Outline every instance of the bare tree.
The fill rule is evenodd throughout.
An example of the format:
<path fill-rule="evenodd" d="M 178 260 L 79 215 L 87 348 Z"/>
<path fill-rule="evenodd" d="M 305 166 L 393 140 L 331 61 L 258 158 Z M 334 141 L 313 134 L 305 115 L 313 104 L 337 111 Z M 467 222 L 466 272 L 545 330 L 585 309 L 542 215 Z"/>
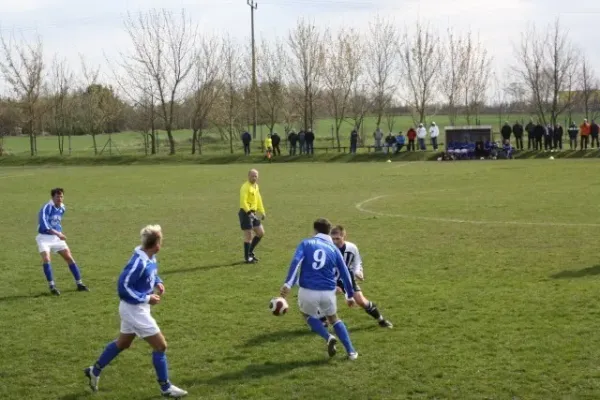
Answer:
<path fill-rule="evenodd" d="M 293 82 L 299 86 L 303 86 L 302 111 L 302 115 L 304 124 L 303 129 L 312 129 L 314 124 L 314 107 L 320 84 L 319 80 L 324 58 L 323 45 L 322 41 L 323 35 L 318 30 L 314 23 L 307 22 L 301 19 L 293 30 L 289 34 L 288 42 L 291 58 L 289 65 L 290 76 Z"/>
<path fill-rule="evenodd" d="M 443 57 L 441 39 L 429 26 L 418 22 L 415 27 L 415 34 L 404 33 L 403 41 L 400 46 L 400 57 L 402 65 L 404 82 L 407 91 L 406 96 L 407 103 L 411 108 L 414 123 L 426 123 L 427 108 L 435 98 L 435 92 L 439 82 L 441 62 Z"/>
<path fill-rule="evenodd" d="M 352 92 L 362 72 L 362 67 L 361 63 L 362 55 L 362 47 L 360 35 L 355 31 L 342 29 L 338 33 L 335 39 L 330 37 L 330 33 L 326 33 L 324 43 L 326 43 L 324 65 L 322 76 L 330 115 L 334 118 L 334 126 L 338 149 L 340 146 L 340 129 L 345 120 L 349 108 L 351 108 Z"/>
<path fill-rule="evenodd" d="M 534 107 L 541 122 L 555 125 L 559 116 L 570 107 L 570 101 L 561 100 L 561 92 L 565 91 L 572 84 L 578 62 L 578 58 L 575 48 L 569 39 L 568 32 L 563 29 L 558 19 L 541 34 L 531 27 L 522 35 L 520 46 L 515 49 L 517 63 L 512 70 L 518 75 L 519 79 L 531 92 Z"/>
<path fill-rule="evenodd" d="M 206 37 L 201 40 L 198 57 L 195 64 L 193 86 L 193 94 L 192 127 L 193 131 L 192 144 L 192 154 L 195 154 L 197 144 L 200 155 L 202 151 L 201 144 L 202 132 L 208 123 L 208 117 L 215 102 L 220 95 L 223 88 L 221 80 L 223 74 L 221 69 L 223 64 L 223 43 L 216 37 Z"/>
<path fill-rule="evenodd" d="M 456 36 L 452 30 L 448 29 L 448 35 L 445 52 L 445 61 L 442 65 L 441 70 L 441 90 L 445 97 L 449 121 L 451 125 L 455 125 L 458 114 L 458 105 L 460 101 L 460 97 L 465 81 L 464 76 L 465 72 L 464 51 L 464 45 L 462 36 Z"/>
<path fill-rule="evenodd" d="M 464 102 L 464 108 L 467 124 L 471 124 L 471 118 L 473 115 L 478 116 L 480 108 L 482 107 L 485 100 L 485 93 L 490 84 L 491 68 L 491 60 L 486 49 L 480 41 L 475 42 L 470 31 L 462 41 L 461 58 L 462 72 L 460 76 L 462 80 L 460 86 Z"/>
<path fill-rule="evenodd" d="M 168 11 L 164 10 L 152 10 L 147 13 L 141 13 L 135 18 L 129 14 L 125 22 L 125 28 L 133 45 L 132 54 L 122 55 L 122 66 L 131 81 L 136 82 L 143 82 L 143 86 L 151 79 L 153 88 L 156 92 L 159 108 L 159 115 L 163 120 L 169 141 L 170 149 L 170 154 L 175 154 L 175 143 L 172 133 L 174 122 L 176 104 L 182 100 L 182 85 L 192 70 L 197 59 L 196 48 L 197 34 L 197 26 L 191 23 L 184 10 L 176 17 Z"/>
<path fill-rule="evenodd" d="M 600 83 L 587 57 L 584 57 L 581 62 L 581 87 L 579 99 L 585 115 L 586 119 L 591 120 L 597 119 L 600 114 L 600 109 L 598 108 L 599 98 Z"/>
<path fill-rule="evenodd" d="M 14 93 L 18 102 L 22 105 L 25 118 L 25 126 L 30 138 L 30 152 L 32 156 L 37 154 L 37 133 L 36 124 L 40 120 L 42 112 L 40 108 L 40 96 L 43 84 L 45 67 L 43 57 L 43 45 L 39 37 L 32 43 L 27 43 L 23 40 L 18 43 L 12 38 L 8 41 L 2 36 L 0 36 L 1 47 L 2 53 L 0 59 L 0 71 L 5 80 Z"/>
<path fill-rule="evenodd" d="M 286 91 L 288 60 L 284 43 L 277 41 L 271 44 L 263 39 L 258 52 L 258 69 L 259 89 L 258 87 L 260 101 L 259 110 L 263 121 L 267 122 L 270 133 L 273 133 L 274 127 L 281 120 L 284 113 L 284 99 L 286 96 Z"/>
<path fill-rule="evenodd" d="M 65 133 L 69 132 L 69 138 L 72 130 L 73 103 L 69 97 L 74 84 L 74 75 L 68 68 L 66 60 L 59 61 L 55 59 L 52 65 L 51 72 L 51 80 L 48 90 L 48 96 L 50 100 L 52 132 L 57 136 L 59 153 L 62 156 L 64 152 L 64 141 Z"/>
<path fill-rule="evenodd" d="M 359 79 L 353 84 L 348 113 L 350 122 L 359 135 L 359 140 L 362 146 L 364 143 L 364 138 L 361 133 L 361 129 L 363 126 L 364 119 L 366 115 L 372 108 L 372 104 L 371 100 L 373 96 L 368 93 L 368 83 L 363 79 Z"/>
<path fill-rule="evenodd" d="M 398 88 L 400 77 L 399 71 L 401 67 L 398 55 L 398 44 L 401 39 L 396 27 L 394 21 L 381 18 L 378 15 L 369 25 L 369 33 L 367 37 L 366 56 L 366 69 L 372 89 L 374 93 L 373 108 L 376 118 L 376 126 L 379 127 L 384 115 L 389 108 L 394 94 Z M 388 128 L 390 119 L 388 117 Z"/>

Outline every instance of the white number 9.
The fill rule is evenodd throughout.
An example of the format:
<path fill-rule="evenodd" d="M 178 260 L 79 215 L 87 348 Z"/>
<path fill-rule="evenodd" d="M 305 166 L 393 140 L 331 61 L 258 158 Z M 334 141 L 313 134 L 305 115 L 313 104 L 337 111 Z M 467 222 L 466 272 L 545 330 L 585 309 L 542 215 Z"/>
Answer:
<path fill-rule="evenodd" d="M 326 256 L 325 251 L 321 249 L 317 249 L 313 254 L 313 257 L 314 261 L 312 264 L 313 269 L 318 270 L 324 267 L 325 266 Z"/>

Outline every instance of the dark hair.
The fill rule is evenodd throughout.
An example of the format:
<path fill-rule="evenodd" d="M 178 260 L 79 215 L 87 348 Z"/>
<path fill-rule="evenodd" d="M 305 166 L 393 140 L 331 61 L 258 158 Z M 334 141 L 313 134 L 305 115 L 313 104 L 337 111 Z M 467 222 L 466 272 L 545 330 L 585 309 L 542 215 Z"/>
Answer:
<path fill-rule="evenodd" d="M 331 224 L 328 220 L 323 218 L 319 218 L 313 223 L 313 227 L 316 232 L 323 234 L 330 234 L 331 228 Z"/>
<path fill-rule="evenodd" d="M 51 197 L 53 197 L 58 194 L 64 194 L 64 189 L 62 188 L 55 188 L 51 189 Z"/>

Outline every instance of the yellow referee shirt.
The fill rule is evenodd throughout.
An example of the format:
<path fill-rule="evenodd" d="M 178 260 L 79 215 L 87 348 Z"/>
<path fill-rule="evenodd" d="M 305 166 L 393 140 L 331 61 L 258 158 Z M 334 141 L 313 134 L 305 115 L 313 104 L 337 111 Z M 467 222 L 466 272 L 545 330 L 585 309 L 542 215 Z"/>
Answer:
<path fill-rule="evenodd" d="M 259 190 L 258 184 L 253 184 L 247 181 L 241 186 L 240 193 L 240 208 L 247 212 L 251 210 L 257 211 L 264 215 L 266 215 L 262 200 Z"/>

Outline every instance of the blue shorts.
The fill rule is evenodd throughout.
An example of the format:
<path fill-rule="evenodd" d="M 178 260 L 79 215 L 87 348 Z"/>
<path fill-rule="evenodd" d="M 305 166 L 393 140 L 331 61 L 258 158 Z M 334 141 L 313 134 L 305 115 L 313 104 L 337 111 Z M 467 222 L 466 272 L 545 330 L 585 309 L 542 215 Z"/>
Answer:
<path fill-rule="evenodd" d="M 250 230 L 257 227 L 261 226 L 261 222 L 260 219 L 256 218 L 252 218 L 242 209 L 240 209 L 238 213 L 239 220 L 240 222 L 240 226 L 242 230 Z"/>

